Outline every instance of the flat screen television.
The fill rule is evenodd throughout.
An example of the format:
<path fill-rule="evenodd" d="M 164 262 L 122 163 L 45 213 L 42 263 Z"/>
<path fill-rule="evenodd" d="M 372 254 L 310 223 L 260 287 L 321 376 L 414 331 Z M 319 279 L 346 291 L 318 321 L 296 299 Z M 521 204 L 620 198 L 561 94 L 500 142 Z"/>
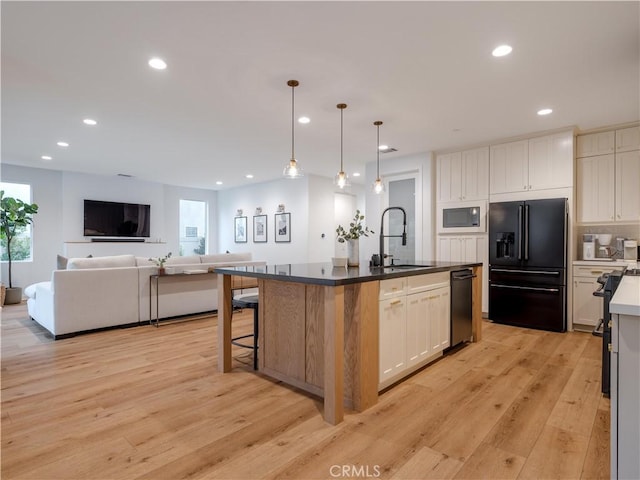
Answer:
<path fill-rule="evenodd" d="M 99 237 L 150 237 L 150 205 L 90 200 L 84 199 L 84 236 Z"/>

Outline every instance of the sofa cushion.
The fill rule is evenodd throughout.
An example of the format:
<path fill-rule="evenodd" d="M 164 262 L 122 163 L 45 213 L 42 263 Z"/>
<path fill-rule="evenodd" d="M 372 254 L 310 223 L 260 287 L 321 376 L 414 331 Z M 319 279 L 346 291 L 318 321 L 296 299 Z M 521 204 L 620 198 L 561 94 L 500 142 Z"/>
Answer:
<path fill-rule="evenodd" d="M 136 267 L 136 260 L 134 255 L 118 255 L 116 256 L 111 256 L 87 258 L 71 258 L 68 260 L 67 267 L 68 270 L 82 269 L 103 268 L 132 267 Z"/>
<path fill-rule="evenodd" d="M 221 263 L 243 261 L 251 261 L 251 253 L 223 253 L 225 254 L 202 255 L 200 258 L 201 263 Z"/>
<path fill-rule="evenodd" d="M 166 262 L 164 266 L 177 265 L 183 265 L 200 264 L 200 256 L 190 255 L 192 256 L 178 256 L 169 258 Z"/>

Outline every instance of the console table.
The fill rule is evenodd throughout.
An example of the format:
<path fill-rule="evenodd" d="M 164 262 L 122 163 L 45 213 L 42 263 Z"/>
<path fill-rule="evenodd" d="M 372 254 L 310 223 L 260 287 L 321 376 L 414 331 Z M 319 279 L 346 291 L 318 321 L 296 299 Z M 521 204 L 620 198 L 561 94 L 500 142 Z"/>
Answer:
<path fill-rule="evenodd" d="M 211 272 L 200 272 L 198 273 L 179 273 L 159 275 L 160 274 L 154 274 L 150 275 L 149 294 L 149 324 L 153 326 L 152 304 L 154 296 L 153 293 L 153 287 L 155 282 L 155 302 L 156 306 L 155 325 L 157 328 L 159 325 L 159 287 L 161 278 L 169 278 L 178 279 L 186 277 L 191 277 L 201 275 L 217 275 L 217 273 Z M 231 280 L 231 290 L 240 290 L 258 288 L 258 281 L 254 278 L 243 277 L 234 275 Z"/>
<path fill-rule="evenodd" d="M 198 275 L 204 275 L 211 276 L 212 280 L 216 278 L 214 272 L 199 272 L 197 273 L 185 273 L 163 274 L 164 275 L 154 274 L 150 274 L 149 297 L 149 324 L 153 325 L 152 307 L 153 295 L 153 286 L 155 282 L 155 302 L 156 306 L 155 325 L 157 328 L 159 325 L 159 291 L 160 279 L 166 279 L 168 278 L 176 280 L 187 277 L 192 277 Z"/>

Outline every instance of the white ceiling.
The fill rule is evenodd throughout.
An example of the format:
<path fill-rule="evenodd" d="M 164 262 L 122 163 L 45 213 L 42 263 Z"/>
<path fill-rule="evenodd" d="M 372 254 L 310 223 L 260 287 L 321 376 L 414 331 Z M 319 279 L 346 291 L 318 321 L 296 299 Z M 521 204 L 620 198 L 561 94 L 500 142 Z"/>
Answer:
<path fill-rule="evenodd" d="M 348 103 L 344 116 L 344 159 L 346 172 L 363 171 L 366 163 L 376 160 L 375 120 L 382 120 L 381 141 L 399 150 L 381 157 L 384 163 L 400 156 L 469 145 L 572 125 L 585 129 L 639 120 L 639 2 L 19 2 L 1 2 L 2 32 L 2 163 L 111 175 L 121 173 L 168 184 L 219 189 L 279 178 L 291 154 L 291 92 L 286 80 L 297 79 L 296 114 L 310 116 L 310 125 L 296 125 L 296 158 L 307 173 L 333 177 L 339 167 L 340 115 L 336 103 Z M 491 49 L 504 42 L 514 46 L 511 56 L 492 58 Z M 162 56 L 169 65 L 166 71 L 154 71 L 146 65 L 151 56 Z M 95 128 L 82 125 L 82 118 L 93 117 L 100 123 Z M 555 112 L 540 118 L 535 111 L 549 105 Z M 71 143 L 66 150 L 55 145 L 59 139 Z M 41 155 L 52 155 L 53 161 L 40 160 Z"/>

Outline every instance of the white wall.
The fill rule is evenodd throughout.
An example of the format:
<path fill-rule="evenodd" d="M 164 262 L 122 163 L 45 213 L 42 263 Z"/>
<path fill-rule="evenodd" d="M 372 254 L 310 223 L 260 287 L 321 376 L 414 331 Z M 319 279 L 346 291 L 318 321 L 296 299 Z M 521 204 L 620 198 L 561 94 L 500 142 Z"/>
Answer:
<path fill-rule="evenodd" d="M 430 152 L 414 155 L 410 155 L 389 160 L 380 160 L 380 174 L 383 180 L 387 177 L 412 173 L 416 173 L 416 194 L 417 198 L 416 215 L 420 215 L 422 219 L 421 231 L 416 231 L 416 255 L 423 257 L 415 260 L 435 260 L 435 194 L 435 163 Z M 377 233 L 361 242 L 360 248 L 361 262 L 363 257 L 367 259 L 374 253 L 379 253 L 379 239 L 380 217 L 383 210 L 388 207 L 385 195 L 375 195 L 370 188 L 376 177 L 376 162 L 369 162 L 366 167 L 366 214 L 369 219 L 367 225 Z M 421 256 L 417 253 L 421 251 Z"/>
<path fill-rule="evenodd" d="M 124 253 L 125 251 L 144 256 L 158 256 L 170 251 L 177 255 L 179 251 L 179 199 L 186 199 L 207 201 L 209 206 L 209 252 L 218 252 L 217 237 L 217 191 L 212 191 L 166 185 L 124 177 L 93 175 L 71 172 L 66 172 L 9 165 L 2 165 L 2 180 L 7 182 L 26 183 L 32 185 L 32 202 L 39 204 L 39 213 L 34 217 L 33 240 L 34 253 L 33 262 L 13 262 L 13 285 L 24 287 L 36 282 L 50 280 L 52 271 L 56 268 L 56 254 L 65 254 L 66 246 L 75 246 L 70 251 L 89 253 L 96 256 Z M 65 243 L 70 242 L 86 242 L 83 232 L 83 199 L 144 203 L 151 205 L 150 241 L 161 240 L 161 244 L 90 243 Z M 7 264 L 2 263 L 2 279 L 7 277 Z"/>
<path fill-rule="evenodd" d="M 133 178 L 114 176 L 93 175 L 73 172 L 63 172 L 63 215 L 62 217 L 64 242 L 79 241 L 87 241 L 83 234 L 84 216 L 84 199 L 147 204 L 151 205 L 150 215 L 150 239 L 162 239 L 166 236 L 165 227 L 165 213 L 164 190 L 162 184 L 142 181 Z"/>
<path fill-rule="evenodd" d="M 34 220 L 32 233 L 33 237 L 33 259 L 29 262 L 12 262 L 12 280 L 15 287 L 25 287 L 37 281 L 49 280 L 52 272 L 56 266 L 56 254 L 61 253 L 63 237 L 62 230 L 62 173 L 58 171 L 30 168 L 4 164 L 2 168 L 1 176 L 3 182 L 30 184 L 32 188 L 32 203 L 36 203 L 39 208 Z M 1 275 L 2 281 L 8 286 L 8 266 L 7 262 L 2 262 Z"/>

